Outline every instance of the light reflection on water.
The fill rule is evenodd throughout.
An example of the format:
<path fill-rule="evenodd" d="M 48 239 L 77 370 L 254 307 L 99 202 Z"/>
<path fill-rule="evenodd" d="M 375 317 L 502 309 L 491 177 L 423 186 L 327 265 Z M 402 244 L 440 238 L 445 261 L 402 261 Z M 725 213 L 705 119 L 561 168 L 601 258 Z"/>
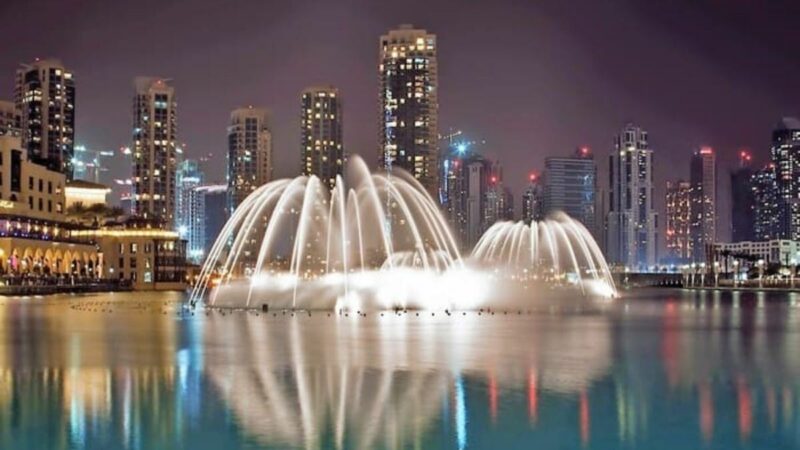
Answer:
<path fill-rule="evenodd" d="M 238 312 L 178 315 L 178 294 L 124 294 L 0 300 L 0 448 L 356 448 L 572 448 L 796 448 L 800 443 L 797 409 L 800 378 L 800 306 L 795 295 L 654 290 L 635 292 L 601 311 L 475 314 L 352 316 Z"/>

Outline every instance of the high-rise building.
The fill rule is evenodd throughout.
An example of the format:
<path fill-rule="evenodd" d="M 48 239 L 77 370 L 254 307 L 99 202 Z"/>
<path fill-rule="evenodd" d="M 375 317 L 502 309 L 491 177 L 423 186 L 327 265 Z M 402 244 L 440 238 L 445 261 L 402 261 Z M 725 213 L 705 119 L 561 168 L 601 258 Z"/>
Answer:
<path fill-rule="evenodd" d="M 609 198 L 607 222 L 607 248 L 608 258 L 611 263 L 620 264 L 636 269 L 648 269 L 657 262 L 657 216 L 653 204 L 653 152 L 649 147 L 647 131 L 628 123 L 615 139 L 615 147 L 609 158 Z"/>
<path fill-rule="evenodd" d="M 754 172 L 751 166 L 752 160 L 751 154 L 747 151 L 742 150 L 739 155 L 739 167 L 730 173 L 731 195 L 731 234 L 733 242 L 754 241 L 755 237 L 754 224 L 755 226 L 755 199 L 752 181 Z"/>
<path fill-rule="evenodd" d="M 20 113 L 14 102 L 8 101 L 0 100 L 0 136 L 7 135 L 21 137 L 21 118 Z"/>
<path fill-rule="evenodd" d="M 333 190 L 337 176 L 343 175 L 346 157 L 343 145 L 342 122 L 342 101 L 337 88 L 330 86 L 305 88 L 302 95 L 301 132 L 302 171 L 304 175 L 315 175 Z"/>
<path fill-rule="evenodd" d="M 496 161 L 489 166 L 488 181 L 486 184 L 486 191 L 484 195 L 483 212 L 483 222 L 481 232 L 482 233 L 498 221 L 513 220 L 513 198 L 509 189 L 504 185 L 503 178 L 503 168 L 499 161 Z"/>
<path fill-rule="evenodd" d="M 399 29 L 391 30 L 381 37 L 379 53 L 381 125 L 379 165 L 390 171 L 394 168 L 401 168 L 412 174 L 435 198 L 438 187 L 438 77 L 436 36 L 422 29 L 416 29 L 409 25 L 401 25 Z"/>
<path fill-rule="evenodd" d="M 753 194 L 754 206 L 754 211 L 753 215 L 754 219 L 753 229 L 754 233 L 754 240 L 761 241 L 767 241 L 778 239 L 782 232 L 780 212 L 780 198 L 776 176 L 775 165 L 771 163 L 754 173 L 751 179 L 751 186 Z"/>
<path fill-rule="evenodd" d="M 138 77 L 134 81 L 135 94 L 133 101 L 133 143 L 132 147 L 133 165 L 133 212 L 142 218 L 159 222 L 163 227 L 171 228 L 175 227 L 175 174 L 177 162 L 177 124 L 175 91 L 166 78 Z"/>
<path fill-rule="evenodd" d="M 694 152 L 690 166 L 691 200 L 690 204 L 691 212 L 691 249 L 692 257 L 695 261 L 706 262 L 707 249 L 712 247 L 716 239 L 716 160 L 714 152 L 710 147 L 704 147 Z"/>
<path fill-rule="evenodd" d="M 217 184 L 215 185 L 206 185 L 195 188 L 199 199 L 202 203 L 196 210 L 203 223 L 202 246 L 200 249 L 203 258 L 209 253 L 213 245 L 220 233 L 226 221 L 226 211 L 228 199 L 226 184 Z M 195 248 L 196 253 L 199 250 Z"/>
<path fill-rule="evenodd" d="M 202 250 L 204 244 L 203 240 L 204 222 L 201 200 L 195 190 L 204 183 L 204 175 L 197 160 L 188 159 L 181 162 L 176 171 L 176 197 L 175 201 L 176 219 L 176 228 L 181 238 L 187 241 L 187 257 L 194 262 L 198 262 L 203 253 L 197 250 Z"/>
<path fill-rule="evenodd" d="M 778 124 L 772 135 L 771 157 L 775 167 L 775 173 L 779 198 L 779 234 L 776 238 L 783 239 L 800 240 L 800 120 L 792 117 L 785 117 Z"/>
<path fill-rule="evenodd" d="M 66 175 L 68 182 L 73 176 L 72 161 L 73 157 L 75 133 L 75 86 L 73 74 L 59 61 L 54 59 L 46 59 L 27 64 L 22 64 L 16 73 L 15 104 L 20 113 L 23 145 L 27 148 L 29 157 L 32 162 L 60 171 Z"/>
<path fill-rule="evenodd" d="M 267 110 L 251 107 L 235 109 L 231 114 L 228 130 L 227 176 L 228 194 L 228 213 L 232 214 L 235 209 L 245 198 L 259 187 L 269 182 L 272 175 L 272 138 L 268 123 Z"/>
<path fill-rule="evenodd" d="M 544 194 L 540 176 L 535 173 L 529 174 L 529 183 L 523 192 L 521 199 L 521 219 L 527 224 L 544 219 Z"/>
<path fill-rule="evenodd" d="M 579 221 L 592 233 L 596 233 L 596 213 L 597 167 L 590 149 L 586 147 L 579 147 L 571 157 L 548 157 L 545 161 L 544 184 L 544 209 L 545 215 L 560 211 Z"/>
<path fill-rule="evenodd" d="M 681 180 L 674 182 L 667 181 L 666 206 L 666 228 L 665 232 L 666 242 L 666 248 L 670 259 L 681 261 L 687 261 L 692 257 L 691 236 L 691 184 L 686 181 Z"/>
<path fill-rule="evenodd" d="M 451 143 L 442 161 L 442 184 L 440 190 L 440 200 L 446 217 L 451 227 L 464 249 L 470 249 L 478 240 L 483 231 L 484 213 L 489 175 L 491 171 L 491 163 L 463 142 Z"/>

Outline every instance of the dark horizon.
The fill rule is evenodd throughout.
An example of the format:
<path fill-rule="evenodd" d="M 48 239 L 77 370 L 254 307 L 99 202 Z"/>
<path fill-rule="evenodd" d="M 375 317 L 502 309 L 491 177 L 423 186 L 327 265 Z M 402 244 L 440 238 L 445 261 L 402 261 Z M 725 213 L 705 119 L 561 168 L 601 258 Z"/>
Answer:
<path fill-rule="evenodd" d="M 657 211 L 662 215 L 665 180 L 689 177 L 689 157 L 698 146 L 712 146 L 718 154 L 718 237 L 724 240 L 730 232 L 728 172 L 741 148 L 751 149 L 757 164 L 767 161 L 771 130 L 782 116 L 800 115 L 800 49 L 800 29 L 792 22 L 800 12 L 800 2 L 682 1 L 666 3 L 623 1 L 571 4 L 547 1 L 533 5 L 509 3 L 405 2 L 401 5 L 366 2 L 249 2 L 234 5 L 208 0 L 168 4 L 152 1 L 125 3 L 85 2 L 80 5 L 52 0 L 4 2 L 0 12 L 6 20 L 6 36 L 16 36 L 0 61 L 0 98 L 13 99 L 14 73 L 19 64 L 47 57 L 59 58 L 76 75 L 76 141 L 91 148 L 114 149 L 130 144 L 132 81 L 138 74 L 172 78 L 178 97 L 178 136 L 192 159 L 212 152 L 218 162 L 224 158 L 229 111 L 250 103 L 272 110 L 275 176 L 295 176 L 300 162 L 300 91 L 309 84 L 332 84 L 340 88 L 344 104 L 345 149 L 376 166 L 378 139 L 378 40 L 381 34 L 405 22 L 437 34 L 440 90 L 440 134 L 454 128 L 463 130 L 469 138 L 487 140 L 485 155 L 503 162 L 506 180 L 518 198 L 531 170 L 542 170 L 545 156 L 570 154 L 576 146 L 590 146 L 603 168 L 615 134 L 629 120 L 648 130 L 655 157 Z M 224 180 L 223 163 L 206 165 L 209 180 Z M 129 176 L 129 168 L 117 163 L 104 181 Z M 45 31 L 31 25 L 34 16 Z"/>

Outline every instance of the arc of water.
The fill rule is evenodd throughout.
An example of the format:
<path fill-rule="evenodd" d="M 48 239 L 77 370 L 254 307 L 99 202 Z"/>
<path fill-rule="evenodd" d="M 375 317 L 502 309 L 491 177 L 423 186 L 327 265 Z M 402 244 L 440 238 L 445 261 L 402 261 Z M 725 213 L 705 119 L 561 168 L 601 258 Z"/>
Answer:
<path fill-rule="evenodd" d="M 243 213 L 241 208 L 237 208 L 230 219 L 226 223 L 221 231 L 219 236 L 213 245 L 203 266 L 198 280 L 193 289 L 190 298 L 193 303 L 205 295 L 208 283 L 208 279 L 215 268 L 222 250 L 230 238 L 233 231 L 239 224 L 246 215 Z M 242 205 L 249 205 L 255 201 L 255 197 L 248 197 L 243 201 Z M 266 184 L 255 191 L 259 193 L 269 188 Z"/>
<path fill-rule="evenodd" d="M 271 236 L 270 229 L 276 227 L 277 221 L 270 220 L 264 234 L 260 245 L 253 276 L 260 274 L 263 269 L 263 265 L 266 260 L 272 240 L 267 237 Z M 266 198 L 264 204 L 265 207 L 277 198 L 279 203 L 271 211 L 280 210 L 286 206 L 285 204 L 287 200 L 284 199 L 283 192 L 279 190 L 274 190 L 265 194 Z M 251 282 L 248 288 L 248 294 L 246 302 L 246 306 L 250 307 L 253 289 L 253 283 Z M 255 214 L 261 215 L 262 210 L 260 210 Z M 287 199 L 290 197 L 284 197 Z"/>
<path fill-rule="evenodd" d="M 365 264 L 364 247 L 360 208 L 357 195 L 354 189 L 350 189 L 348 193 L 348 204 L 353 206 L 356 225 L 356 231 L 358 240 L 360 263 L 361 271 L 365 271 Z"/>
<path fill-rule="evenodd" d="M 540 222 L 540 227 L 542 231 L 545 236 L 550 254 L 552 265 L 555 271 L 556 271 L 556 275 L 560 275 L 560 264 L 558 250 L 557 245 L 552 234 L 550 221 Z"/>
<path fill-rule="evenodd" d="M 306 239 L 308 232 L 309 222 L 312 209 L 315 206 L 313 200 L 314 192 L 318 189 L 321 182 L 316 176 L 310 176 L 305 187 L 298 226 L 295 234 L 294 251 L 293 249 L 290 265 L 290 273 L 294 271 L 294 281 L 292 306 L 296 308 L 297 288 L 299 283 L 300 271 L 303 259 L 305 253 Z"/>
<path fill-rule="evenodd" d="M 558 222 L 554 222 L 554 227 L 556 231 L 561 235 L 566 246 L 567 246 L 568 254 L 574 270 L 579 280 L 581 279 L 581 271 L 571 241 L 565 232 L 562 224 Z M 580 288 L 581 292 L 585 294 L 585 289 L 583 283 L 579 283 Z"/>
<path fill-rule="evenodd" d="M 373 175 L 371 175 L 366 165 L 361 158 L 354 158 L 353 163 L 353 171 L 361 175 L 359 178 L 362 183 L 366 183 L 365 188 L 358 184 L 357 189 L 359 190 L 364 189 L 371 200 L 373 207 L 374 213 L 381 229 L 381 234 L 387 261 L 393 253 L 393 245 L 391 239 L 386 235 L 387 225 L 386 212 L 379 197 L 374 181 Z"/>
<path fill-rule="evenodd" d="M 421 254 L 423 262 L 423 266 L 425 270 L 429 269 L 430 265 L 428 261 L 428 257 L 425 251 L 423 241 L 418 229 L 410 219 L 411 215 L 408 205 L 405 200 L 394 187 L 392 181 L 385 177 L 376 174 L 375 179 L 383 181 L 390 199 L 394 199 L 400 207 L 408 225 L 413 225 L 409 227 L 413 235 L 417 251 Z"/>

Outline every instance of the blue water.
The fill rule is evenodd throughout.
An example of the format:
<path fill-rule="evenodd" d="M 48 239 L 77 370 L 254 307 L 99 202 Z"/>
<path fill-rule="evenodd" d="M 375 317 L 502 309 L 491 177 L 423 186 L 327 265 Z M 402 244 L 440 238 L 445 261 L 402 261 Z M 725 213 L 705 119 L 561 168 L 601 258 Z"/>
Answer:
<path fill-rule="evenodd" d="M 675 448 L 752 449 L 800 448 L 799 398 L 800 378 L 800 297 L 794 294 L 704 293 L 673 290 L 633 291 L 611 305 L 554 307 L 490 314 L 352 316 L 238 312 L 181 313 L 179 294 L 126 294 L 0 299 L 0 449 L 173 449 L 272 448 L 557 449 Z"/>

